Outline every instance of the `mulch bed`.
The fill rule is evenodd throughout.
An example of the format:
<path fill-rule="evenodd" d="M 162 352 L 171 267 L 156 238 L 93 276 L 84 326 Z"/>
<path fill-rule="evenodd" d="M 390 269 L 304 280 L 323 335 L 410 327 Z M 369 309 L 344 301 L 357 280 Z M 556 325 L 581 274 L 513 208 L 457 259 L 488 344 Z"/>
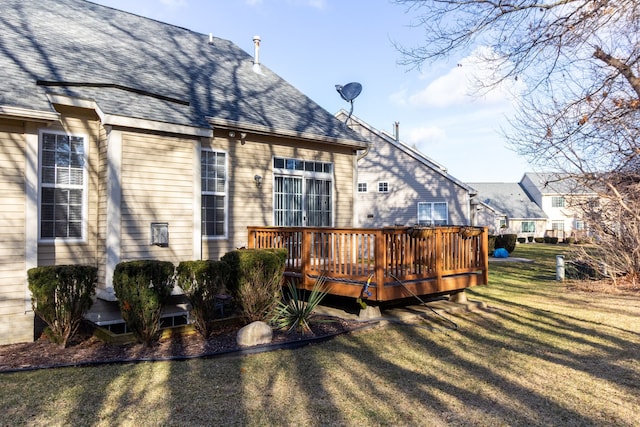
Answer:
<path fill-rule="evenodd" d="M 80 333 L 77 339 L 66 348 L 52 342 L 43 334 L 35 342 L 5 345 L 0 346 L 0 372 L 107 363 L 133 362 L 143 360 L 161 360 L 219 356 L 229 354 L 244 354 L 236 342 L 236 337 L 239 326 L 228 325 L 221 328 L 216 335 L 206 340 L 198 334 L 175 335 L 147 348 L 140 344 L 112 344 L 104 342 L 92 335 L 91 330 L 87 328 Z M 363 323 L 331 317 L 319 319 L 311 324 L 312 332 L 303 336 L 299 333 L 288 333 L 284 331 L 274 331 L 272 344 L 268 346 L 259 346 L 263 349 L 269 349 L 277 345 L 302 344 L 314 339 L 319 340 L 362 328 Z"/>

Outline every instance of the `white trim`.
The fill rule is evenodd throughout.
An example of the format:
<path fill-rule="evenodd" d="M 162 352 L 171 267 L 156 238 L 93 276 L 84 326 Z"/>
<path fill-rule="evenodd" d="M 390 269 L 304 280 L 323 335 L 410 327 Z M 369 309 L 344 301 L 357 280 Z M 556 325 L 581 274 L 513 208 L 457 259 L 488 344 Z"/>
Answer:
<path fill-rule="evenodd" d="M 122 189 L 120 179 L 121 179 L 122 159 L 122 132 L 106 126 L 107 136 L 107 161 L 106 206 L 106 241 L 105 285 L 107 293 L 113 293 L 113 275 L 116 265 L 120 262 L 121 252 L 121 205 Z"/>
<path fill-rule="evenodd" d="M 315 142 L 330 143 L 351 147 L 358 149 L 364 149 L 368 146 L 366 142 L 332 137 L 304 132 L 300 132 L 286 129 L 274 128 L 267 126 L 259 125 L 212 117 L 206 117 L 206 120 L 214 127 L 219 127 L 232 128 L 233 130 L 250 132 L 258 134 L 278 136 L 281 137 L 288 137 Z"/>
<path fill-rule="evenodd" d="M 26 119 L 44 122 L 60 121 L 60 114 L 56 112 L 46 111 L 34 110 L 11 106 L 4 105 L 0 105 L 0 117 L 14 119 Z"/>
<path fill-rule="evenodd" d="M 94 100 L 53 94 L 46 94 L 51 103 L 95 110 L 96 114 L 98 115 L 104 126 L 108 125 L 156 131 L 168 133 L 205 137 L 209 138 L 213 137 L 213 129 L 190 126 L 137 118 L 104 113 Z"/>
<path fill-rule="evenodd" d="M 38 242 L 54 244 L 57 242 L 72 243 L 86 243 L 88 239 L 87 233 L 88 227 L 88 177 L 89 161 L 88 152 L 89 154 L 90 141 L 87 134 L 75 133 L 70 133 L 63 130 L 39 129 L 38 136 L 38 192 L 38 226 L 37 230 L 38 236 Z M 59 237 L 47 238 L 41 238 L 41 232 L 42 216 L 41 212 L 42 206 L 42 173 L 43 167 L 42 157 L 43 151 L 42 146 L 44 134 L 64 135 L 65 136 L 83 138 L 83 169 L 82 174 L 83 178 L 82 189 L 82 226 L 80 238 Z M 57 185 L 47 188 L 58 188 Z"/>
<path fill-rule="evenodd" d="M 25 132 L 26 147 L 25 152 L 26 157 L 25 174 L 25 271 L 38 266 L 38 249 L 39 227 L 38 215 L 39 209 L 38 195 L 39 193 L 39 175 L 38 171 L 39 147 L 39 134 L 37 129 L 28 126 Z M 28 288 L 28 284 L 25 277 L 25 312 L 32 312 L 31 299 L 31 294 Z"/>
<path fill-rule="evenodd" d="M 202 175 L 201 170 L 201 152 L 203 144 L 201 140 L 195 140 L 193 146 L 193 163 L 192 168 L 194 172 L 193 179 L 193 228 L 192 232 L 193 246 L 193 259 L 202 259 L 202 250 L 203 246 L 202 241 L 202 231 L 201 227 L 202 215 L 202 209 L 201 202 L 202 198 L 201 179 Z"/>

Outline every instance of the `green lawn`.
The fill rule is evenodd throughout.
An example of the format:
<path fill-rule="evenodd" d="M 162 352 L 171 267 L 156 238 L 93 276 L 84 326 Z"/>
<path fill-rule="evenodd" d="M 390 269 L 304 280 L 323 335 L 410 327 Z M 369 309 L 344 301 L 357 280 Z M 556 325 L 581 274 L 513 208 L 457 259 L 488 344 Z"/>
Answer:
<path fill-rule="evenodd" d="M 0 375 L 0 425 L 368 425 L 500 425 L 623 426 L 640 425 L 640 295 L 607 294 L 567 291 L 565 284 L 555 281 L 555 255 L 567 248 L 561 245 L 520 244 L 513 255 L 537 260 L 533 263 L 490 263 L 490 285 L 467 291 L 469 299 L 487 302 L 488 310 L 449 317 L 457 323 L 458 330 L 447 330 L 436 319 L 414 326 L 395 324 L 350 335 L 292 351 L 281 351 L 232 358 L 58 369 Z"/>

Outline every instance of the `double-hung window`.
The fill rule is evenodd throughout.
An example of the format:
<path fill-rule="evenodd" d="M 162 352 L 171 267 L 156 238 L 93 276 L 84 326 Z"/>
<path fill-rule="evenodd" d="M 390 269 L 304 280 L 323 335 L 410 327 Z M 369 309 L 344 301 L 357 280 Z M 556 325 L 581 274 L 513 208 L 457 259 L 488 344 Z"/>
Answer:
<path fill-rule="evenodd" d="M 50 132 L 41 132 L 40 206 L 40 240 L 67 239 L 80 240 L 84 238 L 85 221 L 86 175 L 86 138 L 82 136 L 73 136 L 62 133 Z"/>
<path fill-rule="evenodd" d="M 226 194 L 227 188 L 227 176 L 226 153 L 222 152 L 207 150 L 201 150 L 201 189 L 202 193 L 201 198 L 202 219 L 201 232 L 204 237 L 220 238 L 225 237 L 227 233 L 227 198 Z"/>
<path fill-rule="evenodd" d="M 446 202 L 418 202 L 418 224 L 429 226 L 444 225 L 448 225 L 448 206 Z"/>
<path fill-rule="evenodd" d="M 565 198 L 562 196 L 553 196 L 551 200 L 553 209 L 554 208 L 561 208 L 565 207 Z"/>

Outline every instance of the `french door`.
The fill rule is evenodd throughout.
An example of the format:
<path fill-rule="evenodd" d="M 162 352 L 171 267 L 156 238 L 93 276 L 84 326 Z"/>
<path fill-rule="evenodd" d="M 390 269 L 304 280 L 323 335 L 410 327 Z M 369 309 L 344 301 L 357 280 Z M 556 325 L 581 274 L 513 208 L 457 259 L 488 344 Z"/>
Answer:
<path fill-rule="evenodd" d="M 274 178 L 274 225 L 291 227 L 302 226 L 308 226 L 319 227 L 332 225 L 332 180 L 315 179 L 296 176 L 276 176 Z"/>

